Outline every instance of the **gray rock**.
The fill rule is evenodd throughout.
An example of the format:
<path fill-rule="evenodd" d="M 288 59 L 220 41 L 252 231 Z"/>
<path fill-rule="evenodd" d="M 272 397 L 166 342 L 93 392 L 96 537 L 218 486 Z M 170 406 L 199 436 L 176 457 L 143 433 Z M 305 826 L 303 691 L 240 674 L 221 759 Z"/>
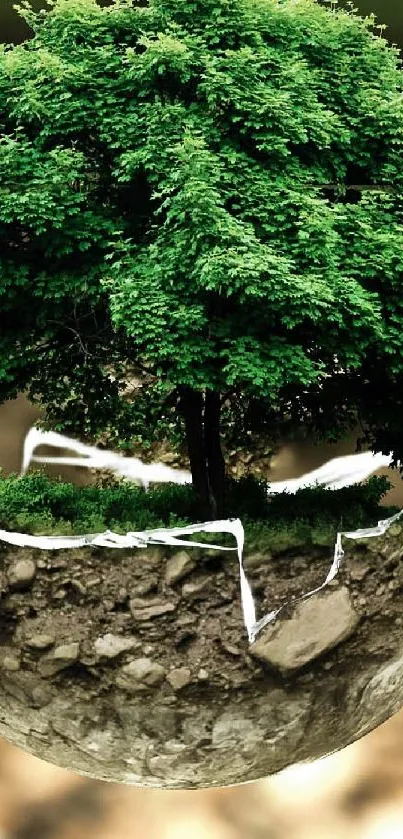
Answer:
<path fill-rule="evenodd" d="M 254 746 L 261 742 L 262 735 L 262 731 L 260 727 L 250 719 L 243 715 L 232 712 L 225 712 L 215 721 L 212 732 L 212 745 L 216 748 L 228 747 L 230 745 L 249 743 L 250 746 Z"/>
<path fill-rule="evenodd" d="M 194 569 L 196 565 L 193 558 L 185 550 L 181 550 L 173 555 L 167 562 L 165 574 L 165 581 L 168 585 L 172 585 L 182 579 Z"/>
<path fill-rule="evenodd" d="M 145 621 L 171 612 L 175 610 L 178 604 L 170 601 L 165 601 L 157 599 L 153 600 L 143 600 L 139 598 L 132 598 L 130 601 L 130 610 L 133 618 L 138 621 Z"/>
<path fill-rule="evenodd" d="M 207 593 L 211 583 L 211 578 L 207 576 L 200 579 L 194 581 L 190 581 L 182 586 L 182 596 L 187 599 L 192 600 L 203 599 Z"/>
<path fill-rule="evenodd" d="M 10 647 L 2 647 L 0 650 L 0 668 L 7 671 L 14 672 L 18 671 L 20 668 L 20 660 L 16 650 Z"/>
<path fill-rule="evenodd" d="M 187 745 L 175 739 L 171 739 L 163 744 L 162 749 L 165 754 L 172 755 L 177 755 L 181 754 L 185 752 L 189 752 Z"/>
<path fill-rule="evenodd" d="M 178 616 L 176 619 L 176 626 L 181 627 L 193 627 L 197 620 L 197 616 L 194 614 L 183 614 Z"/>
<path fill-rule="evenodd" d="M 25 641 L 25 645 L 32 649 L 41 650 L 46 649 L 52 646 L 55 642 L 55 636 L 50 634 L 42 633 L 36 633 L 29 637 Z"/>
<path fill-rule="evenodd" d="M 80 647 L 78 642 L 71 642 L 71 643 L 58 646 L 48 655 L 43 657 L 38 663 L 38 670 L 42 676 L 52 676 L 69 666 L 77 660 L 79 656 Z"/>
<path fill-rule="evenodd" d="M 381 669 L 368 683 L 362 694 L 360 705 L 360 715 L 363 713 L 365 719 L 370 713 L 372 717 L 380 714 L 384 719 L 400 710 L 402 705 L 403 677 L 403 657 L 397 659 Z"/>
<path fill-rule="evenodd" d="M 83 596 L 86 595 L 87 591 L 86 587 L 79 578 L 75 578 L 73 577 L 70 581 L 70 585 L 71 585 L 73 589 Z"/>
<path fill-rule="evenodd" d="M 14 559 L 7 572 L 7 576 L 10 588 L 15 590 L 29 588 L 33 582 L 36 574 L 36 564 L 31 558 L 24 558 L 15 560 Z"/>
<path fill-rule="evenodd" d="M 359 621 L 359 617 L 353 608 L 349 593 L 345 586 L 334 590 L 324 590 L 296 604 L 291 619 L 280 619 L 264 628 L 257 640 L 250 647 L 250 653 L 254 656 L 285 673 L 291 673 L 303 667 L 350 636 L 354 631 Z"/>
<path fill-rule="evenodd" d="M 140 642 L 135 638 L 123 638 L 111 633 L 109 633 L 96 639 L 94 646 L 95 652 L 98 657 L 106 659 L 113 659 L 125 652 L 133 649 L 138 646 Z"/>
<path fill-rule="evenodd" d="M 209 676 L 209 675 L 208 671 L 204 668 L 200 668 L 197 675 L 199 680 L 201 681 L 205 681 L 208 680 Z"/>
<path fill-rule="evenodd" d="M 179 668 L 174 668 L 167 674 L 166 678 L 172 688 L 176 691 L 180 690 L 191 682 L 192 678 L 190 669 L 186 667 L 181 667 Z"/>
<path fill-rule="evenodd" d="M 144 559 L 146 563 L 148 568 L 152 567 L 156 570 L 161 564 L 166 552 L 166 548 L 162 546 L 161 547 L 154 545 L 148 545 L 146 549 L 146 553 L 144 555 Z M 136 562 L 143 562 L 142 553 L 143 548 L 139 550 L 136 554 L 135 558 Z"/>
<path fill-rule="evenodd" d="M 148 658 L 145 657 L 134 660 L 122 667 L 116 677 L 116 685 L 130 692 L 135 692 L 147 690 L 150 687 L 158 686 L 163 681 L 166 672 L 164 667 Z"/>
<path fill-rule="evenodd" d="M 51 688 L 45 684 L 37 684 L 32 690 L 32 703 L 34 707 L 41 708 L 49 705 L 52 700 L 53 696 Z"/>
<path fill-rule="evenodd" d="M 68 560 L 64 557 L 59 555 L 55 555 L 49 557 L 48 567 L 54 569 L 61 569 L 68 568 L 69 564 Z"/>
<path fill-rule="evenodd" d="M 132 588 L 131 592 L 134 597 L 141 597 L 148 594 L 154 590 L 158 588 L 159 578 L 158 574 L 150 574 L 146 581 L 139 583 Z"/>

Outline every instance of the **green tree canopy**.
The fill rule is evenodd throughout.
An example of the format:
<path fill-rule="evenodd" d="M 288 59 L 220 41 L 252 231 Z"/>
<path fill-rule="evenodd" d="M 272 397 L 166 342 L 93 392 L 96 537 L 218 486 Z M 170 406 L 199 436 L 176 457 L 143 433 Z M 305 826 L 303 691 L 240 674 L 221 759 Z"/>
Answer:
<path fill-rule="evenodd" d="M 281 426 L 286 414 L 337 437 L 360 413 L 373 440 L 381 427 L 397 451 L 396 394 L 403 379 L 402 296 L 403 91 L 400 53 L 374 32 L 374 19 L 320 6 L 315 0 L 151 0 L 147 5 L 118 0 L 101 9 L 94 0 L 51 0 L 48 11 L 34 12 L 26 1 L 19 8 L 33 30 L 33 38 L 20 46 L 0 48 L 0 304 L 4 321 L 0 338 L 0 400 L 25 389 L 44 404 L 56 426 L 92 436 L 106 429 L 127 438 L 135 432 L 136 409 L 122 399 L 128 370 L 138 364 L 154 378 L 146 396 L 152 406 L 149 434 L 156 433 L 166 404 L 175 408 L 184 425 L 194 482 L 207 510 L 219 510 L 225 469 L 220 446 L 220 414 L 223 403 L 239 413 L 240 424 Z"/>

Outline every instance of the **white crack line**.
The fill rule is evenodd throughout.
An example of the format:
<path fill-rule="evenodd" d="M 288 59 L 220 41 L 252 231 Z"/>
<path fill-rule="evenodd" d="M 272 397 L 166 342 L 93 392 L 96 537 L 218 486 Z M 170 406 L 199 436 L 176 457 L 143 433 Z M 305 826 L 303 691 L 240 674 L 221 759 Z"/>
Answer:
<path fill-rule="evenodd" d="M 140 483 L 147 488 L 151 482 L 170 482 L 178 484 L 192 483 L 190 471 L 174 469 L 161 463 L 144 464 L 139 458 L 125 456 L 109 450 L 104 450 L 80 442 L 59 433 L 32 427 L 27 434 L 24 442 L 21 474 L 25 474 L 31 462 L 77 466 L 98 469 L 107 469 L 123 477 Z M 381 453 L 364 452 L 332 459 L 317 469 L 305 474 L 300 478 L 269 482 L 268 496 L 284 492 L 295 494 L 299 489 L 319 485 L 329 489 L 338 489 L 355 484 L 365 479 L 382 467 L 390 466 L 392 455 L 385 455 Z M 70 449 L 83 457 L 67 457 L 35 456 L 34 451 L 40 444 L 56 448 Z"/>
<path fill-rule="evenodd" d="M 351 455 L 343 456 L 329 460 L 320 467 L 298 478 L 272 482 L 269 485 L 268 495 L 286 492 L 294 495 L 299 489 L 313 487 L 319 485 L 327 489 L 337 490 L 361 482 L 381 468 L 390 466 L 392 459 L 392 454 L 384 455 L 382 453 L 362 452 Z"/>
<path fill-rule="evenodd" d="M 139 482 L 147 490 L 151 482 L 184 484 L 191 483 L 191 475 L 189 471 L 173 469 L 165 464 L 155 463 L 145 464 L 139 458 L 127 457 L 115 452 L 87 445 L 58 433 L 32 427 L 26 436 L 24 442 L 21 474 L 24 475 L 27 471 L 31 462 L 77 466 L 95 469 L 107 469 L 124 478 Z M 35 449 L 41 445 L 45 445 L 57 448 L 70 449 L 83 457 L 64 457 L 34 456 Z"/>

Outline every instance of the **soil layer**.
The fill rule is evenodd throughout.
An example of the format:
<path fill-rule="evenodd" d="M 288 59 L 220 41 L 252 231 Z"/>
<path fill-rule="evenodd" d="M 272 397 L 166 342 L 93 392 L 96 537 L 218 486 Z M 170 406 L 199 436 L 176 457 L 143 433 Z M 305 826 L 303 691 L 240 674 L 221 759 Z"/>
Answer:
<path fill-rule="evenodd" d="M 298 761 L 316 758 L 342 747 L 374 728 L 401 707 L 403 692 L 403 527 L 394 523 L 384 536 L 358 541 L 344 540 L 345 559 L 336 579 L 301 604 L 300 597 L 324 582 L 332 560 L 332 550 L 308 548 L 275 556 L 245 548 L 245 570 L 251 585 L 258 618 L 289 601 L 274 623 L 264 629 L 255 644 L 249 645 L 243 619 L 236 552 L 192 548 L 182 549 L 153 546 L 139 550 L 87 548 L 76 550 L 44 551 L 0 545 L 0 734 L 12 743 L 48 761 L 100 779 L 151 787 L 190 788 L 235 784 L 264 777 Z M 314 623 L 303 611 L 308 602 L 318 617 Z M 340 611 L 340 596 L 348 606 L 345 619 Z"/>

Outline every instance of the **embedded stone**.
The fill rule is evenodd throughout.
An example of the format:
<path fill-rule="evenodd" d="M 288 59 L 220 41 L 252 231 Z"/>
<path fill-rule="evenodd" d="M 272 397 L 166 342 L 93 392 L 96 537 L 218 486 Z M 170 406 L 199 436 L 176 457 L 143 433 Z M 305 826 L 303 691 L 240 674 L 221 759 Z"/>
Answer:
<path fill-rule="evenodd" d="M 136 638 L 124 638 L 110 633 L 105 635 L 98 638 L 95 642 L 94 647 L 96 655 L 101 658 L 110 659 L 116 658 L 124 652 L 133 649 L 140 644 Z"/>
<path fill-rule="evenodd" d="M 74 663 L 79 657 L 79 642 L 73 642 L 68 644 L 64 644 L 57 647 L 48 655 L 42 658 L 38 663 L 38 669 L 42 676 L 52 676 Z"/>
<path fill-rule="evenodd" d="M 33 687 L 32 692 L 32 702 L 34 707 L 41 708 L 47 706 L 52 700 L 53 696 L 51 688 L 45 684 L 38 684 Z"/>
<path fill-rule="evenodd" d="M 167 562 L 165 574 L 165 581 L 168 585 L 172 585 L 182 579 L 195 568 L 196 564 L 191 556 L 185 550 L 181 550 L 173 555 Z"/>
<path fill-rule="evenodd" d="M 301 601 L 295 605 L 291 618 L 279 618 L 264 629 L 250 648 L 250 654 L 286 674 L 298 670 L 333 648 L 346 639 L 354 632 L 360 619 L 354 608 L 347 588 L 342 586 L 337 589 L 324 590 Z"/>
<path fill-rule="evenodd" d="M 146 556 L 147 566 L 156 569 L 160 566 L 164 557 L 165 553 L 165 548 L 158 546 L 147 545 Z M 140 560 L 141 558 L 141 552 L 140 554 Z"/>
<path fill-rule="evenodd" d="M 3 648 L 1 652 L 0 659 L 0 667 L 6 671 L 15 672 L 20 669 L 20 660 L 18 656 L 14 652 L 12 649 Z"/>
<path fill-rule="evenodd" d="M 174 668 L 167 674 L 166 678 L 169 683 L 174 690 L 178 691 L 189 684 L 191 681 L 191 672 L 189 668 L 183 667 L 178 668 Z"/>
<path fill-rule="evenodd" d="M 182 586 L 182 596 L 187 599 L 195 600 L 199 599 L 203 599 L 206 594 L 211 582 L 210 577 L 206 577 L 201 579 L 193 581 L 190 581 Z"/>
<path fill-rule="evenodd" d="M 370 573 L 371 569 L 370 564 L 359 560 L 357 561 L 353 561 L 349 563 L 348 571 L 350 578 L 353 582 L 361 582 Z"/>
<path fill-rule="evenodd" d="M 36 633 L 25 640 L 25 645 L 30 648 L 40 650 L 48 648 L 52 646 L 55 642 L 55 636 L 50 634 L 42 633 Z"/>
<path fill-rule="evenodd" d="M 148 594 L 158 588 L 159 578 L 158 574 L 150 574 L 145 581 L 139 583 L 132 588 L 132 593 L 136 598 L 140 598 Z M 125 598 L 127 600 L 127 593 Z"/>
<path fill-rule="evenodd" d="M 134 598 L 130 600 L 130 609 L 133 619 L 140 621 L 145 621 L 171 612 L 176 609 L 177 604 L 170 601 L 154 600 L 143 600 L 139 598 Z"/>
<path fill-rule="evenodd" d="M 198 675 L 198 679 L 202 681 L 206 681 L 209 677 L 209 675 L 208 671 L 204 668 L 200 668 L 197 675 Z"/>
<path fill-rule="evenodd" d="M 121 668 L 116 678 L 116 684 L 130 692 L 135 692 L 147 690 L 150 687 L 158 686 L 164 679 L 166 672 L 164 667 L 148 658 L 143 657 L 134 660 Z"/>
<path fill-rule="evenodd" d="M 385 718 L 397 712 L 401 707 L 401 699 L 403 687 L 403 657 L 395 660 L 380 669 L 367 684 L 362 694 L 360 705 L 360 712 L 364 712 L 364 718 L 370 713 L 375 713 L 375 709 L 379 715 L 380 710 Z"/>
<path fill-rule="evenodd" d="M 36 572 L 36 563 L 31 559 L 27 558 L 25 559 L 18 559 L 13 561 L 7 572 L 7 576 L 10 588 L 13 589 L 22 589 L 29 588 L 35 578 Z"/>

